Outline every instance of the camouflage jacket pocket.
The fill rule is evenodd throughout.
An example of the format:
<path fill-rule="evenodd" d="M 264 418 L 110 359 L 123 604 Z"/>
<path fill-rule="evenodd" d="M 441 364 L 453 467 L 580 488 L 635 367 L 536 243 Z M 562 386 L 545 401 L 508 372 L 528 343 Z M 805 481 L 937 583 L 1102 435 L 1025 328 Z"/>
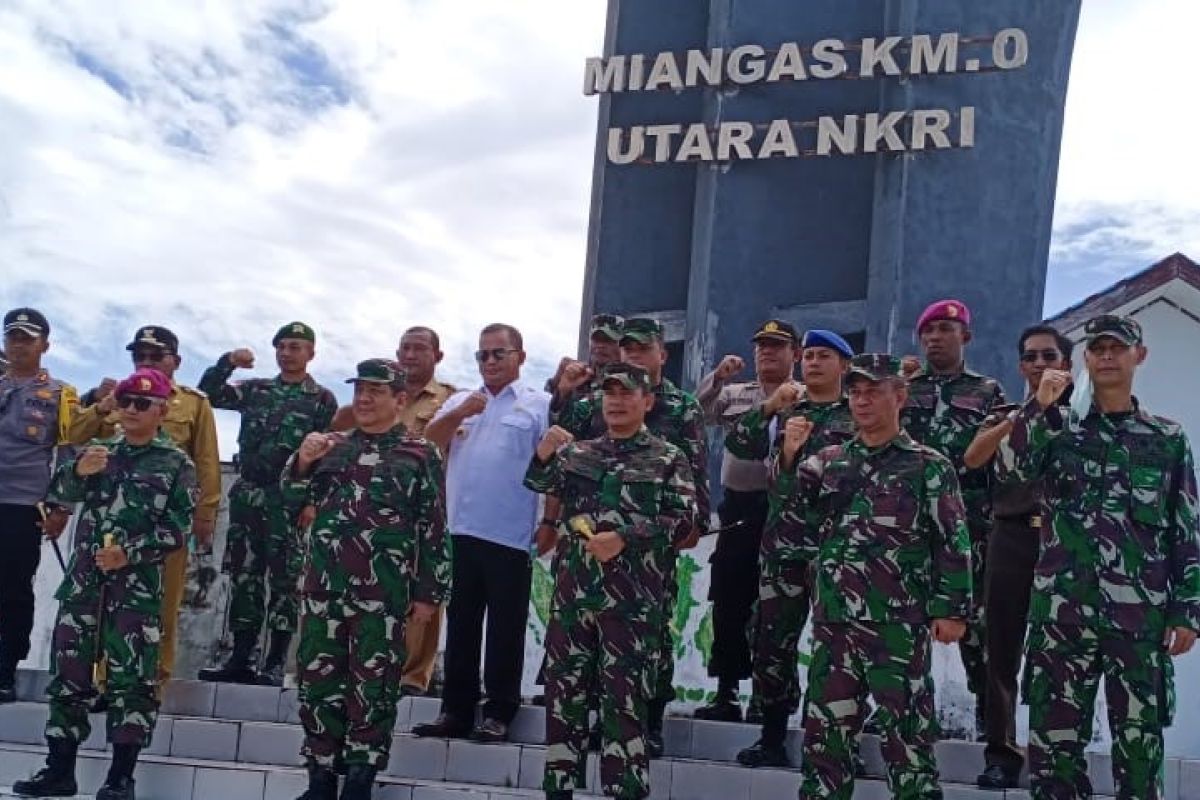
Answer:
<path fill-rule="evenodd" d="M 1169 522 L 1167 511 L 1168 484 L 1167 475 L 1159 464 L 1147 464 L 1134 461 L 1130 465 L 1130 511 L 1133 518 L 1138 524 L 1156 527 L 1165 527 Z"/>

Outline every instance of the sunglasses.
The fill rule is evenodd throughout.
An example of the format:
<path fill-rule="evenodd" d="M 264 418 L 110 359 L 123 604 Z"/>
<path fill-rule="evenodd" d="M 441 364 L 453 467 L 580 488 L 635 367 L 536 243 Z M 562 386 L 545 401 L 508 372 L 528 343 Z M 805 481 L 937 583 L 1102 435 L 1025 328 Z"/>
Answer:
<path fill-rule="evenodd" d="M 155 363 L 160 363 L 172 354 L 167 351 L 134 351 L 132 355 L 132 359 L 134 363 L 150 362 Z"/>
<path fill-rule="evenodd" d="M 475 360 L 480 363 L 485 363 L 489 360 L 501 361 L 510 354 L 518 351 L 514 348 L 494 348 L 489 350 L 479 350 L 474 353 Z"/>
<path fill-rule="evenodd" d="M 162 401 L 156 398 L 151 398 L 143 396 L 127 395 L 123 395 L 118 397 L 116 401 L 119 408 L 124 409 L 131 406 L 139 412 L 144 412 L 148 410 L 153 406 L 160 404 Z"/>
<path fill-rule="evenodd" d="M 1061 354 L 1057 350 L 1051 349 L 1037 351 L 1033 350 L 1022 352 L 1020 358 L 1023 363 L 1035 363 L 1040 357 L 1044 362 L 1051 363 L 1057 361 L 1061 358 Z"/>

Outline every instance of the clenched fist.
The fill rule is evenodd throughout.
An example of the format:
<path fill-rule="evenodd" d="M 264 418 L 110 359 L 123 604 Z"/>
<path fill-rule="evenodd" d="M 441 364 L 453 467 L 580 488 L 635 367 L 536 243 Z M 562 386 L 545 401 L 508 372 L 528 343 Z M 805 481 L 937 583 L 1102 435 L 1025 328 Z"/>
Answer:
<path fill-rule="evenodd" d="M 545 462 L 555 455 L 560 448 L 574 441 L 574 437 L 571 433 L 559 426 L 555 425 L 548 429 L 539 443 L 535 453 L 540 461 Z"/>
<path fill-rule="evenodd" d="M 804 385 L 794 380 L 788 380 L 780 385 L 765 402 L 763 410 L 767 416 L 772 416 L 784 409 L 794 406 L 803 398 L 805 391 Z"/>
<path fill-rule="evenodd" d="M 563 369 L 556 386 L 560 398 L 564 398 L 588 381 L 593 375 L 592 369 L 587 365 L 578 361 L 570 361 Z"/>
<path fill-rule="evenodd" d="M 483 412 L 487 405 L 488 400 L 486 395 L 478 391 L 474 391 L 468 396 L 458 408 L 459 412 L 464 419 L 475 416 Z"/>
<path fill-rule="evenodd" d="M 901 362 L 902 374 L 904 378 L 908 379 L 921 369 L 921 362 L 919 358 L 915 356 L 909 355 L 903 357 Z"/>
<path fill-rule="evenodd" d="M 108 452 L 107 448 L 101 445 L 88 446 L 76 463 L 75 472 L 79 477 L 88 477 L 103 472 L 107 465 Z"/>
<path fill-rule="evenodd" d="M 240 368 L 253 368 L 255 360 L 255 356 L 252 350 L 248 348 L 240 348 L 231 352 L 229 356 L 230 363 L 234 366 Z"/>
<path fill-rule="evenodd" d="M 797 416 L 788 419 L 785 425 L 781 452 L 784 466 L 789 466 L 794 463 L 797 455 L 807 442 L 812 432 L 814 424 L 804 416 Z"/>
<path fill-rule="evenodd" d="M 951 644 L 960 640 L 966 634 L 966 622 L 960 619 L 939 618 L 932 621 L 932 635 L 935 640 L 944 644 Z"/>
<path fill-rule="evenodd" d="M 312 432 L 305 437 L 298 451 L 298 462 L 302 469 L 323 458 L 332 448 L 336 442 L 336 437 L 331 434 L 316 432 Z"/>
<path fill-rule="evenodd" d="M 715 376 L 718 381 L 726 381 L 738 374 L 744 369 L 745 363 L 743 359 L 736 355 L 726 355 L 717 366 L 715 372 Z"/>
<path fill-rule="evenodd" d="M 1036 400 L 1044 410 L 1055 404 L 1072 382 L 1071 374 L 1067 371 L 1046 369 L 1043 374 L 1036 393 Z"/>

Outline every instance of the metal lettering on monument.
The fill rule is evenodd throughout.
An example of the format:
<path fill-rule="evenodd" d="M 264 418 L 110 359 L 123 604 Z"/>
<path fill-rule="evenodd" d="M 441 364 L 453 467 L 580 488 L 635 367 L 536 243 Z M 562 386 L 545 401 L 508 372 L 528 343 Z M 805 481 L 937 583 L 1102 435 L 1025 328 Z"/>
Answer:
<path fill-rule="evenodd" d="M 1027 65 L 1030 49 L 1026 31 L 1011 27 L 987 37 L 966 37 L 956 32 L 932 35 L 869 37 L 853 43 L 830 37 L 808 46 L 788 41 L 771 51 L 758 44 L 741 45 L 731 49 L 689 50 L 682 56 L 670 51 L 651 56 L 638 54 L 586 60 L 584 95 L 632 92 L 675 91 L 705 87 L 720 89 L 793 81 L 864 80 L 1017 70 Z M 955 108 L 918 109 L 818 117 L 810 120 L 775 119 L 770 122 L 721 121 L 713 128 L 704 123 L 640 125 L 608 128 L 606 154 L 611 163 L 717 161 L 864 154 L 975 147 L 977 107 L 966 105 Z"/>

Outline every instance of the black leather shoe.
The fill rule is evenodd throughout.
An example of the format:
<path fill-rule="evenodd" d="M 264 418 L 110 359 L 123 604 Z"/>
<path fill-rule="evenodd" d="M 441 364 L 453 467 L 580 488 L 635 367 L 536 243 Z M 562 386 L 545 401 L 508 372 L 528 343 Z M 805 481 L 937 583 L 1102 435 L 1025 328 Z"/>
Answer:
<path fill-rule="evenodd" d="M 648 730 L 645 735 L 645 745 L 648 757 L 652 759 L 662 758 L 665 750 L 665 746 L 661 730 Z"/>
<path fill-rule="evenodd" d="M 12 791 L 17 797 L 74 797 L 78 791 L 77 784 L 73 774 L 65 774 L 56 772 L 49 768 L 44 768 L 29 779 L 17 781 L 13 784 Z"/>
<path fill-rule="evenodd" d="M 493 718 L 487 718 L 471 731 L 470 738 L 475 741 L 483 743 L 500 743 L 508 741 L 509 725 Z"/>
<path fill-rule="evenodd" d="M 413 727 L 412 732 L 416 737 L 439 738 L 466 738 L 471 732 L 470 727 L 456 718 L 444 713 L 438 716 L 433 722 L 417 724 Z"/>
<path fill-rule="evenodd" d="M 763 767 L 788 768 L 792 766 L 785 748 L 781 745 L 764 745 L 761 740 L 751 746 L 742 750 L 737 754 L 736 759 L 739 764 L 752 768 Z"/>
<path fill-rule="evenodd" d="M 1018 788 L 1018 776 L 998 765 L 989 765 L 977 778 L 977 786 L 984 789 L 992 789 L 997 790 Z"/>
<path fill-rule="evenodd" d="M 109 778 L 96 794 L 96 800 L 135 800 L 135 782 L 133 778 L 125 776 L 114 778 Z"/>
<path fill-rule="evenodd" d="M 734 695 L 728 695 L 718 694 L 710 704 L 695 709 L 694 718 L 700 720 L 728 722 L 741 722 L 743 718 L 742 708 Z"/>

